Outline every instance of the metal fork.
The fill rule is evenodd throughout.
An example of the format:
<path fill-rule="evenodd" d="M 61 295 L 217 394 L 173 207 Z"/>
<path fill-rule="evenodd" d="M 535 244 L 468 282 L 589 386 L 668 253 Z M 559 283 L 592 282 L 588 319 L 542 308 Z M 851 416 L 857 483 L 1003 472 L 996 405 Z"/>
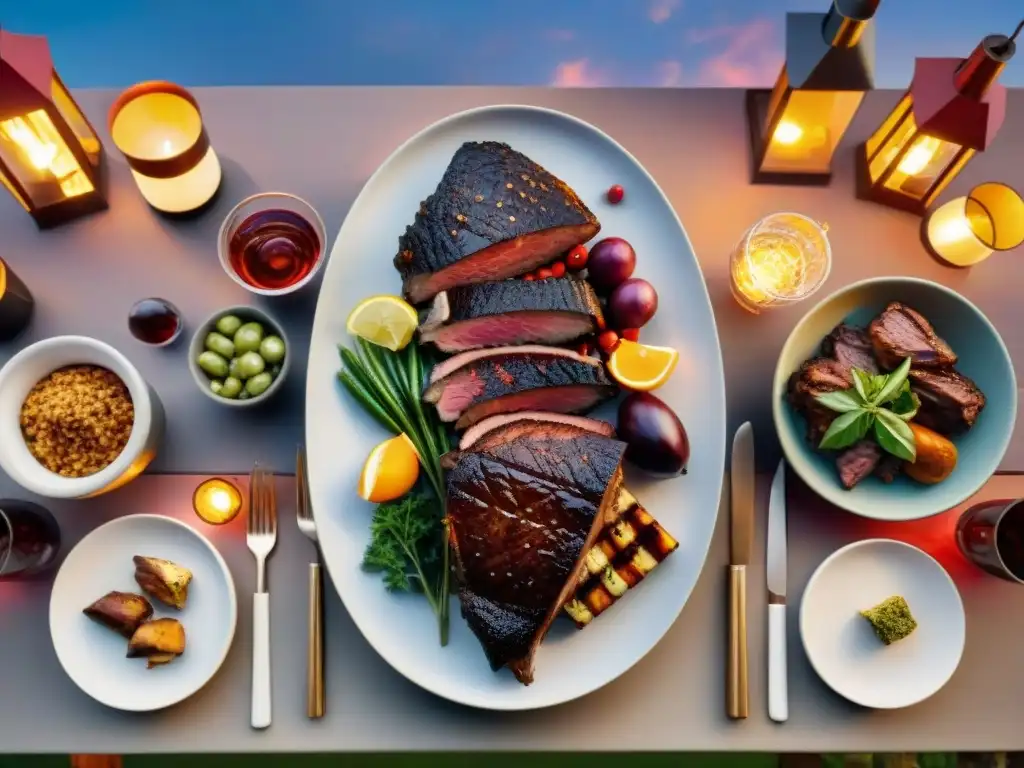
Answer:
<path fill-rule="evenodd" d="M 251 725 L 255 728 L 267 728 L 271 723 L 270 630 L 269 611 L 269 592 L 266 588 L 266 560 L 276 544 L 277 526 L 276 495 L 273 471 L 256 463 L 250 476 L 248 525 L 246 538 L 248 547 L 255 557 L 257 567 L 256 588 L 253 604 L 253 667 Z"/>
<path fill-rule="evenodd" d="M 297 447 L 296 466 L 297 506 L 297 520 L 300 531 L 315 544 L 317 560 L 309 564 L 308 648 L 307 673 L 307 717 L 312 718 L 324 717 L 325 711 L 325 681 L 323 655 L 323 586 L 320 549 L 309 496 L 308 478 L 305 448 L 301 444 Z"/>

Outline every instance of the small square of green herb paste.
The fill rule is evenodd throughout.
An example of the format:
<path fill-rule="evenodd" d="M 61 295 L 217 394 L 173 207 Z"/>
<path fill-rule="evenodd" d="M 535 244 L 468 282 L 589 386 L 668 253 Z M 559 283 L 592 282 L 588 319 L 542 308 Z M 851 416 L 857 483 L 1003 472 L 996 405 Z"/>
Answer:
<path fill-rule="evenodd" d="M 885 645 L 889 645 L 910 635 L 917 627 L 917 623 L 911 613 L 905 598 L 897 595 L 888 598 L 872 608 L 860 611 L 861 615 L 871 624 L 877 636 Z"/>

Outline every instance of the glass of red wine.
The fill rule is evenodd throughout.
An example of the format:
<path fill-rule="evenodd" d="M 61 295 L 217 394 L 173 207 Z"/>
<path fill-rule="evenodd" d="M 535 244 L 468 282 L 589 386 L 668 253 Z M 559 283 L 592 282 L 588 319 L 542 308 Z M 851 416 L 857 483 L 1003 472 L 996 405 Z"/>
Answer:
<path fill-rule="evenodd" d="M 322 219 L 309 203 L 293 195 L 275 192 L 257 194 L 243 200 L 227 215 L 221 227 L 218 240 L 218 251 L 221 264 L 230 277 L 253 293 L 270 296 L 284 295 L 300 289 L 312 280 L 323 262 L 326 234 Z"/>
<path fill-rule="evenodd" d="M 60 548 L 60 530 L 55 519 L 45 508 L 31 502 L 3 498 L 0 502 L 0 581 L 36 575 L 54 564 Z"/>
<path fill-rule="evenodd" d="M 1004 499 L 981 502 L 964 512 L 957 523 L 956 534 L 957 542 L 963 554 L 976 565 L 992 575 L 1017 583 L 1024 583 L 1024 500 L 1008 500 Z"/>
<path fill-rule="evenodd" d="M 181 314 L 172 303 L 162 298 L 150 297 L 136 302 L 129 311 L 128 324 L 131 334 L 140 341 L 153 346 L 167 346 L 173 343 L 180 337 L 183 326 Z"/>

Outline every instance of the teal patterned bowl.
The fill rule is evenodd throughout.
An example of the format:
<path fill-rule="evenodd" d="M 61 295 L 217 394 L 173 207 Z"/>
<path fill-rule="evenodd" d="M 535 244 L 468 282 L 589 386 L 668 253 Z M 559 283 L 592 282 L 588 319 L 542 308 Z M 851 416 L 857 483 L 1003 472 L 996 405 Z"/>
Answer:
<path fill-rule="evenodd" d="M 838 507 L 865 517 L 890 521 L 912 520 L 928 517 L 957 506 L 976 492 L 997 469 L 1009 445 L 1017 413 L 1017 385 L 1010 355 L 994 326 L 980 310 L 959 294 L 934 282 L 906 277 L 883 277 L 855 283 L 822 300 L 795 326 L 780 354 L 773 382 L 773 417 L 784 455 L 798 476 L 817 494 Z M 974 380 L 988 400 L 973 429 L 954 440 L 960 456 L 955 470 L 944 482 L 925 486 L 902 476 L 889 485 L 871 476 L 850 490 L 843 489 L 832 457 L 816 451 L 806 439 L 806 421 L 790 406 L 785 397 L 789 378 L 805 360 L 816 355 L 822 339 L 841 321 L 864 326 L 891 301 L 899 301 L 921 312 L 959 356 L 957 370 Z"/>

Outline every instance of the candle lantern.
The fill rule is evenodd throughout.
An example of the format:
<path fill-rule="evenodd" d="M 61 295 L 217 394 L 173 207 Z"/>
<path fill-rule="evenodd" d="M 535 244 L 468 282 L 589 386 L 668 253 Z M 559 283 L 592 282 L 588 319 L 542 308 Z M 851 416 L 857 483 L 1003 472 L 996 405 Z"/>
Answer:
<path fill-rule="evenodd" d="M 242 495 L 236 486 L 224 478 L 214 477 L 200 483 L 195 490 L 193 496 L 193 510 L 201 519 L 210 524 L 217 525 L 226 524 L 235 518 L 242 509 Z"/>
<path fill-rule="evenodd" d="M 54 69 L 48 43 L 44 37 L 20 35 L 0 30 L 0 181 L 42 229 L 106 207 L 102 147 L 97 135 Z"/>
<path fill-rule="evenodd" d="M 108 119 L 110 132 L 115 145 L 124 154 L 142 196 L 154 209 L 169 214 L 183 214 L 197 211 L 211 201 L 220 186 L 222 175 L 221 166 L 208 138 L 197 101 L 186 89 L 169 82 L 151 81 L 133 86 L 120 95 L 111 107 Z"/>
<path fill-rule="evenodd" d="M 1002 183 L 988 182 L 975 186 L 966 197 L 959 197 L 944 204 L 932 212 L 924 222 L 924 243 L 929 252 L 941 262 L 951 266 L 966 267 L 979 263 L 997 251 L 1009 251 L 1024 243 L 1024 200 L 1016 190 Z"/>
<path fill-rule="evenodd" d="M 826 227 L 803 215 L 794 213 L 775 213 L 762 219 L 746 232 L 730 258 L 731 289 L 734 297 L 741 306 L 755 314 L 776 306 L 790 304 L 808 297 L 820 288 L 829 274 L 831 265 L 831 250 Z"/>
<path fill-rule="evenodd" d="M 992 35 L 985 37 L 968 58 L 917 58 L 910 88 L 875 133 L 857 150 L 857 197 L 922 215 L 938 195 L 978 151 L 983 151 L 991 144 L 1004 120 L 1007 95 L 1005 88 L 996 81 L 1015 51 L 1015 39 L 1024 25 L 1023 21 L 1012 36 Z"/>
<path fill-rule="evenodd" d="M 786 58 L 774 88 L 747 91 L 746 99 L 747 121 L 750 135 L 753 183 L 790 184 L 829 184 L 832 157 L 868 90 L 874 87 L 874 28 L 870 23 L 881 0 L 834 0 L 828 13 L 788 13 L 786 28 Z"/>

